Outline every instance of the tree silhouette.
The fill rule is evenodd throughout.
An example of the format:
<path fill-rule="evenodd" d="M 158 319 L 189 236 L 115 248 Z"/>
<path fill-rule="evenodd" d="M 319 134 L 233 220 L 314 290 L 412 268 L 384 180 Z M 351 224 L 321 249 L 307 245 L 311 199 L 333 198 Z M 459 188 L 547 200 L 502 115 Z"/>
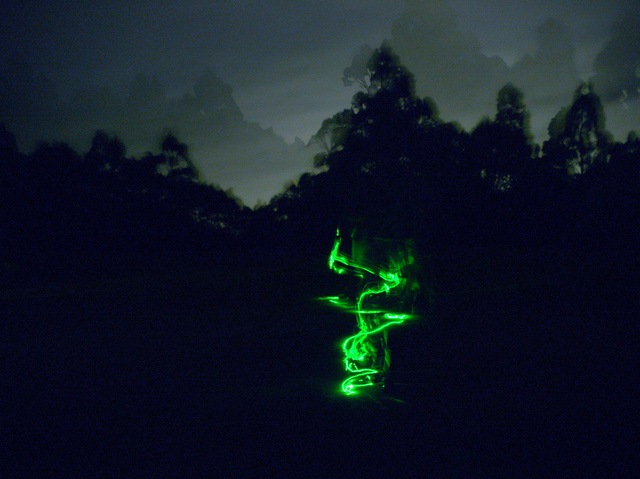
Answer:
<path fill-rule="evenodd" d="M 210 71 L 206 71 L 196 82 L 193 89 L 194 91 L 199 114 L 209 118 L 219 116 L 230 122 L 237 122 L 243 120 L 243 115 L 238 106 L 233 98 L 233 90 L 231 86 L 225 83 L 216 76 Z"/>
<path fill-rule="evenodd" d="M 480 121 L 471 134 L 470 153 L 477 174 L 489 181 L 495 190 L 504 191 L 512 188 L 514 180 L 521 175 L 532 154 L 531 137 L 528 121 L 529 114 L 524 104 L 524 94 L 512 84 L 507 84 L 501 88 L 497 96 L 495 121 L 487 118 Z"/>
<path fill-rule="evenodd" d="M 612 145 L 610 149 L 610 159 L 611 179 L 613 182 L 616 193 L 621 197 L 627 197 L 638 196 L 640 189 L 640 139 L 635 131 L 630 131 L 625 142 Z"/>
<path fill-rule="evenodd" d="M 562 107 L 554 117 L 550 121 L 547 130 L 549 138 L 559 138 L 563 134 L 566 122 L 567 115 L 569 111 L 569 107 Z"/>
<path fill-rule="evenodd" d="M 333 194 L 335 199 L 324 199 L 335 206 L 338 216 L 360 222 L 367 221 L 385 235 L 414 235 L 438 216 L 452 218 L 454 204 L 467 204 L 472 181 L 467 160 L 468 136 L 459 125 L 441 122 L 435 103 L 429 98 L 420 98 L 416 95 L 413 77 L 387 43 L 383 43 L 370 57 L 365 68 L 367 82 L 362 82 L 363 89 L 354 94 L 351 109 L 342 111 L 323 123 L 313 140 L 324 146 L 325 151 L 316 157 L 316 165 L 329 167 L 324 183 Z"/>
<path fill-rule="evenodd" d="M 357 83 L 362 90 L 367 91 L 370 86 L 370 78 L 371 72 L 368 67 L 369 65 L 369 61 L 375 50 L 370 45 L 363 45 L 353 59 L 351 65 L 344 70 L 342 79 L 345 86 L 350 86 Z"/>
<path fill-rule="evenodd" d="M 328 161 L 330 155 L 334 155 L 343 148 L 351 127 L 353 113 L 351 109 L 346 109 L 323 121 L 318 131 L 310 138 L 310 143 L 320 145 L 323 150 L 314 157 L 314 166 L 318 167 L 329 166 Z"/>
<path fill-rule="evenodd" d="M 184 143 L 180 142 L 177 137 L 170 132 L 166 133 L 161 142 L 161 150 L 165 161 L 161 163 L 161 169 L 163 164 L 166 169 L 166 173 L 172 177 L 193 180 L 197 180 L 199 175 L 197 169 L 191 160 L 188 151 L 188 146 Z"/>
<path fill-rule="evenodd" d="M 125 156 L 126 150 L 125 145 L 117 136 L 111 137 L 103 130 L 97 130 L 92 140 L 90 149 L 85 156 L 85 160 L 97 170 L 102 171 L 118 171 L 122 166 L 122 161 Z"/>
<path fill-rule="evenodd" d="M 353 96 L 351 126 L 344 146 L 349 156 L 350 167 L 359 174 L 373 175 L 376 169 L 381 176 L 393 171 L 391 179 L 402 175 L 402 170 L 406 170 L 415 159 L 416 153 L 414 146 L 417 136 L 426 128 L 438 122 L 437 112 L 433 103 L 429 100 L 421 100 L 416 96 L 413 77 L 408 70 L 404 67 L 388 45 L 384 44 L 375 50 L 367 66 L 370 74 L 368 91 L 359 91 Z"/>
<path fill-rule="evenodd" d="M 528 141 L 532 138 L 530 131 L 529 120 L 529 113 L 524 103 L 524 93 L 510 82 L 499 90 L 497 97 L 496 107 L 497 111 L 496 116 L 496 122 L 512 130 L 521 132 Z"/>
<path fill-rule="evenodd" d="M 543 150 L 554 167 L 565 171 L 570 175 L 582 174 L 595 164 L 606 162 L 611 135 L 605 130 L 605 117 L 602 103 L 590 84 L 582 83 L 575 92 L 573 103 L 568 110 L 561 110 L 550 123 L 548 129 L 550 136 L 549 140 L 543 145 Z"/>

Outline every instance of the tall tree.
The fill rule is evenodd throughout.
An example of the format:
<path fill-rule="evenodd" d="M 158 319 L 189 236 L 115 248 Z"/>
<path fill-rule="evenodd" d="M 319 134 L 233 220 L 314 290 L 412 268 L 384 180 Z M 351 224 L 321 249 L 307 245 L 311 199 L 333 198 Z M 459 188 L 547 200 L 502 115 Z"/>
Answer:
<path fill-rule="evenodd" d="M 243 119 L 243 115 L 233 97 L 233 91 L 232 87 L 221 80 L 210 71 L 207 71 L 203 76 L 198 79 L 193 88 L 197 105 L 199 109 L 199 113 L 209 118 L 214 118 L 219 117 L 219 121 L 223 119 L 229 122 L 239 122 Z"/>
<path fill-rule="evenodd" d="M 323 121 L 318 131 L 311 138 L 310 143 L 319 145 L 323 150 L 314 157 L 314 165 L 317 167 L 330 166 L 329 162 L 329 158 L 334 158 L 339 151 L 343 148 L 351 126 L 352 116 L 352 109 L 346 109 Z"/>
<path fill-rule="evenodd" d="M 369 61 L 375 50 L 369 45 L 363 45 L 358 53 L 354 57 L 350 66 L 343 71 L 343 82 L 345 86 L 350 86 L 355 83 L 366 92 L 370 85 L 369 79 L 372 72 L 368 69 Z"/>
<path fill-rule="evenodd" d="M 182 142 L 172 133 L 166 133 L 161 142 L 161 146 L 162 154 L 165 159 L 164 165 L 160 165 L 161 169 L 166 169 L 169 176 L 194 180 L 198 179 L 198 171 L 190 157 L 187 144 Z"/>
<path fill-rule="evenodd" d="M 599 98 L 595 93 L 591 84 L 582 83 L 575 92 L 573 103 L 568 110 L 561 110 L 551 122 L 549 126 L 550 139 L 543 145 L 543 150 L 556 169 L 564 169 L 569 175 L 582 174 L 594 165 L 608 161 L 608 147 L 612 136 L 605 130 L 605 118 L 603 106 Z"/>
<path fill-rule="evenodd" d="M 471 138 L 471 155 L 476 163 L 475 168 L 480 175 L 490 181 L 495 189 L 504 191 L 511 188 L 514 180 L 521 174 L 532 153 L 531 138 L 528 122 L 529 115 L 524 102 L 524 94 L 512 84 L 507 84 L 501 88 L 497 95 L 496 108 L 496 116 L 494 121 L 487 118 L 481 120 L 472 133 Z"/>
<path fill-rule="evenodd" d="M 434 124 L 438 121 L 435 106 L 430 100 L 419 99 L 416 94 L 413 77 L 388 45 L 384 44 L 376 49 L 370 59 L 367 67 L 370 73 L 368 90 L 356 93 L 353 98 L 351 128 L 346 139 L 346 146 L 350 147 L 352 156 L 351 160 L 361 173 L 373 174 L 375 170 L 393 170 L 397 173 L 414 161 L 417 153 L 414 148 L 416 137 L 426 126 Z"/>
<path fill-rule="evenodd" d="M 528 139 L 531 139 L 529 120 L 529 113 L 524 102 L 524 93 L 514 85 L 512 83 L 508 83 L 499 90 L 496 103 L 496 122 L 512 130 L 520 132 Z"/>
<path fill-rule="evenodd" d="M 317 165 L 329 166 L 328 177 L 336 185 L 341 185 L 337 190 L 341 200 L 335 202 L 343 211 L 344 215 L 374 218 L 377 224 L 400 223 L 399 217 L 415 210 L 415 203 L 420 200 L 411 194 L 423 189 L 416 187 L 416 179 L 430 177 L 434 171 L 434 162 L 442 161 L 430 146 L 428 140 L 436 137 L 432 133 L 435 127 L 441 123 L 434 103 L 429 98 L 421 99 L 416 96 L 413 77 L 387 43 L 383 43 L 380 47 L 374 50 L 366 65 L 366 82 L 362 81 L 363 89 L 353 96 L 351 109 L 339 113 L 324 123 L 313 139 L 325 145 L 325 153 L 317 157 Z"/>
<path fill-rule="evenodd" d="M 351 108 L 335 115 L 330 119 L 325 120 L 313 139 L 324 146 L 326 155 L 318 158 L 318 165 L 327 165 L 334 170 L 341 169 L 359 173 L 366 171 L 370 173 L 374 167 L 386 162 L 390 156 L 398 156 L 400 149 L 407 146 L 406 135 L 409 129 L 407 123 L 408 115 L 413 112 L 417 99 L 415 93 L 412 76 L 386 43 L 374 50 L 364 67 L 360 66 L 361 73 L 366 71 L 366 80 L 361 81 L 365 88 L 353 96 Z"/>
<path fill-rule="evenodd" d="M 89 152 L 85 156 L 85 160 L 94 168 L 98 170 L 115 171 L 119 170 L 125 155 L 126 149 L 124 143 L 116 136 L 111 137 L 104 130 L 98 130 L 94 135 Z"/>

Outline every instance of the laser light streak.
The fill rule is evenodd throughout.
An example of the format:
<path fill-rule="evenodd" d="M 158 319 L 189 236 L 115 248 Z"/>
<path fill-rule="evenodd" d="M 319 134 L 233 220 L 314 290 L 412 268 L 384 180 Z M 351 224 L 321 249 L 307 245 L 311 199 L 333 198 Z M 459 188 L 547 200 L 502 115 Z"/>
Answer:
<path fill-rule="evenodd" d="M 404 323 L 410 315 L 391 312 L 377 308 L 368 310 L 364 305 L 380 295 L 388 295 L 403 282 L 399 271 L 387 271 L 376 265 L 368 265 L 356 261 L 351 257 L 339 251 L 342 240 L 338 229 L 334 244 L 329 259 L 329 268 L 339 274 L 350 274 L 364 279 L 366 274 L 376 278 L 367 284 L 357 297 L 355 312 L 357 319 L 358 332 L 344 340 L 342 347 L 344 354 L 345 370 L 350 374 L 342 384 L 342 390 L 348 395 L 354 394 L 359 388 L 374 386 L 383 382 L 389 363 L 389 352 L 386 347 L 386 337 L 388 328 Z M 346 308 L 345 301 L 338 297 L 328 297 L 327 300 L 340 307 Z"/>

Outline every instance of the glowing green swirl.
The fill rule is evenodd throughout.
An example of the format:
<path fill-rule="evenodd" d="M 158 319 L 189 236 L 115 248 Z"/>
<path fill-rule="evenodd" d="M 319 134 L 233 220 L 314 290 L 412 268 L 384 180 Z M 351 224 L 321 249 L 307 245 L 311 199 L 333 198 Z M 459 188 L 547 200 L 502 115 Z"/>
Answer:
<path fill-rule="evenodd" d="M 342 384 L 342 390 L 347 394 L 354 394 L 356 389 L 376 385 L 375 378 L 381 374 L 379 370 L 369 367 L 360 367 L 358 363 L 368 364 L 372 362 L 373 355 L 367 347 L 369 336 L 379 333 L 391 326 L 403 323 L 409 316 L 405 314 L 396 314 L 378 310 L 367 310 L 363 308 L 365 299 L 373 295 L 387 294 L 401 284 L 401 277 L 398 271 L 385 271 L 376 266 L 360 264 L 339 251 L 341 240 L 338 230 L 336 239 L 329 258 L 329 268 L 340 274 L 351 274 L 363 278 L 365 272 L 380 278 L 379 282 L 369 283 L 360 294 L 356 303 L 357 324 L 360 331 L 345 340 L 342 347 L 345 355 L 345 369 L 351 374 Z M 344 307 L 344 303 L 338 297 L 326 298 L 340 307 Z"/>

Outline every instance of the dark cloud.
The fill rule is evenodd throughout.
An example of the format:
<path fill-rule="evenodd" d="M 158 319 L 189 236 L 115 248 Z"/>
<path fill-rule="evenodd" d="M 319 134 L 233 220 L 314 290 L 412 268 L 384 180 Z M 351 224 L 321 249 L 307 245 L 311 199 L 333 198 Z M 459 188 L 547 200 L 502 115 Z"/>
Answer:
<path fill-rule="evenodd" d="M 579 80 L 575 59 L 575 48 L 565 23 L 549 17 L 536 27 L 532 43 L 534 51 L 522 55 L 509 65 L 498 55 L 489 56 L 474 33 L 462 30 L 457 21 L 458 16 L 453 8 L 444 3 L 427 0 L 412 0 L 406 2 L 406 10 L 393 25 L 391 43 L 403 61 L 415 75 L 417 88 L 420 95 L 433 97 L 444 119 L 460 121 L 466 128 L 471 128 L 480 118 L 494 113 L 496 96 L 499 89 L 508 82 L 514 83 L 525 92 L 528 105 L 538 111 L 539 107 L 551 104 L 555 107 L 568 101 Z M 537 134 L 544 130 L 543 121 L 533 122 L 533 126 Z"/>
<path fill-rule="evenodd" d="M 0 105 L 0 117 L 10 131 L 17 133 L 21 151 L 30 151 L 42 140 L 63 140 L 80 152 L 87 151 L 92 137 L 97 130 L 105 130 L 118 136 L 125 144 L 129 155 L 140 157 L 147 151 L 158 151 L 161 138 L 168 130 L 187 143 L 193 160 L 205 181 L 233 190 L 247 205 L 252 206 L 259 200 L 267 201 L 282 188 L 285 181 L 312 169 L 313 151 L 300 143 L 288 144 L 272 130 L 245 120 L 234 98 L 232 87 L 208 71 L 196 80 L 190 92 L 178 97 L 170 97 L 159 80 L 152 76 L 139 75 L 131 83 L 126 94 L 120 95 L 105 87 L 85 87 L 75 90 L 66 100 L 60 100 L 51 89 L 51 85 L 38 76 L 23 62 L 17 60 L 8 64 L 9 68 L 3 69 L 10 75 L 0 76 L 0 85 L 12 95 L 3 96 Z"/>
<path fill-rule="evenodd" d="M 594 64 L 595 75 L 593 81 L 598 92 L 607 100 L 616 100 L 625 101 L 630 100 L 640 95 L 640 8 L 623 13 L 616 21 L 612 29 L 612 36 L 606 43 L 596 58 Z"/>
<path fill-rule="evenodd" d="M 473 106 L 486 106 L 506 76 L 507 66 L 501 59 L 488 57 L 482 53 L 480 43 L 472 33 L 461 31 L 458 27 L 454 10 L 445 3 L 420 0 L 406 1 L 406 8 L 402 15 L 392 26 L 391 45 L 411 72 L 415 75 L 417 87 L 420 96 L 432 96 L 444 117 L 450 117 Z"/>
<path fill-rule="evenodd" d="M 533 101 L 551 101 L 557 104 L 558 99 L 566 100 L 574 90 L 579 81 L 575 58 L 575 47 L 568 33 L 567 27 L 564 23 L 553 18 L 549 18 L 536 28 L 536 51 L 531 55 L 526 55 L 515 64 L 509 74 L 510 79 L 517 85 L 525 90 Z"/>
<path fill-rule="evenodd" d="M 444 119 L 459 121 L 469 129 L 483 116 L 494 114 L 497 90 L 509 81 L 524 90 L 527 105 L 532 111 L 531 127 L 538 140 L 544 140 L 548 121 L 558 109 L 570 101 L 577 85 L 591 76 L 596 56 L 608 38 L 610 25 L 623 2 L 586 1 L 569 0 L 562 2 L 544 0 L 515 2 L 500 0 L 439 2 L 434 0 L 406 0 L 404 12 L 391 28 L 391 42 L 402 60 L 415 75 L 418 94 L 433 97 Z M 616 57 L 620 61 L 605 68 L 626 73 L 628 87 L 633 81 L 629 55 L 625 56 L 624 51 L 633 48 L 638 22 L 631 20 L 620 31 Z M 607 113 L 618 127 L 617 135 L 628 126 L 616 106 L 608 103 Z M 609 83 L 617 81 L 612 73 Z"/>

